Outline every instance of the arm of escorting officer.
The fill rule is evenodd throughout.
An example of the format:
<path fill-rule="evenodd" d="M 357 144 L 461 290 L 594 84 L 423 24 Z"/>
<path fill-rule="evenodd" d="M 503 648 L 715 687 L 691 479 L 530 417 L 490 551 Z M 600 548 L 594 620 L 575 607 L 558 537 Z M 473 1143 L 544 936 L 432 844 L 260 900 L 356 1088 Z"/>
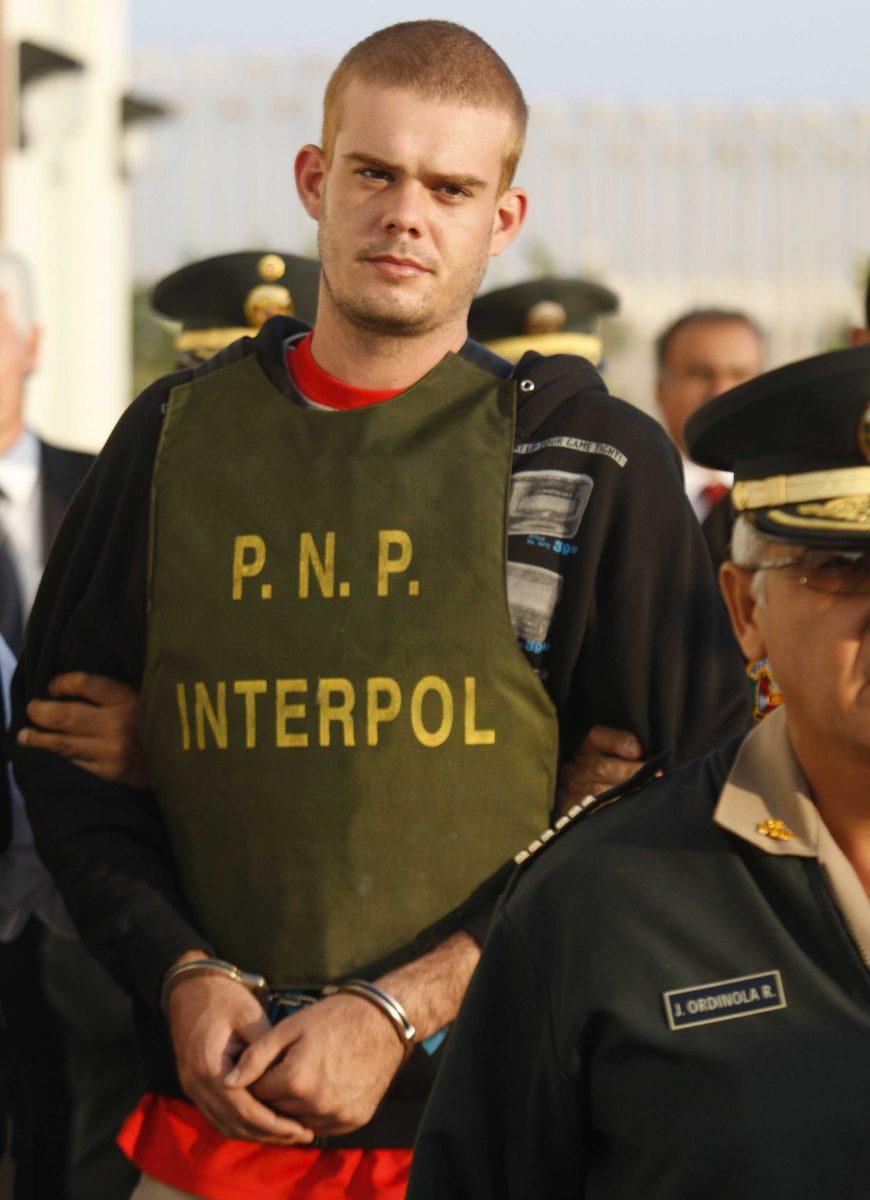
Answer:
<path fill-rule="evenodd" d="M 70 675 L 53 682 L 52 693 L 78 697 L 68 703 L 46 702 L 44 722 L 59 732 L 38 735 L 56 743 L 56 751 L 106 779 L 140 788 L 146 785 L 136 726 L 137 693 L 119 682 L 103 677 Z M 4 755 L 2 766 L 10 795 L 8 844 L 0 860 L 0 939 L 11 939 L 17 935 L 31 914 L 36 914 L 47 927 L 69 938 L 76 934 L 61 898 L 37 852 L 22 797 Z M 0 672 L 2 676 L 4 713 L 9 711 L 9 690 L 16 660 L 0 640 Z M 26 740 L 24 731 L 19 732 L 18 741 Z"/>
<path fill-rule="evenodd" d="M 27 717 L 30 723 L 18 730 L 17 739 L 19 745 L 52 752 L 107 781 L 138 790 L 147 789 L 148 781 L 138 731 L 138 695 L 132 687 L 109 677 L 77 671 L 56 676 L 48 685 L 50 699 L 33 699 L 27 705 Z"/>
<path fill-rule="evenodd" d="M 741 658 L 731 633 L 703 538 L 683 489 L 679 458 L 661 430 L 641 413 L 626 414 L 621 405 L 615 410 L 622 423 L 615 432 L 595 428 L 585 436 L 616 440 L 628 459 L 620 470 L 607 460 L 597 465 L 597 480 L 580 533 L 582 554 L 571 560 L 554 626 L 571 607 L 586 606 L 589 615 L 571 670 L 571 679 L 560 715 L 564 765 L 561 783 L 562 805 L 626 781 L 648 758 L 666 751 L 665 769 L 693 759 L 743 731 L 751 724 Z M 591 583 L 595 590 L 591 604 L 584 590 Z"/>

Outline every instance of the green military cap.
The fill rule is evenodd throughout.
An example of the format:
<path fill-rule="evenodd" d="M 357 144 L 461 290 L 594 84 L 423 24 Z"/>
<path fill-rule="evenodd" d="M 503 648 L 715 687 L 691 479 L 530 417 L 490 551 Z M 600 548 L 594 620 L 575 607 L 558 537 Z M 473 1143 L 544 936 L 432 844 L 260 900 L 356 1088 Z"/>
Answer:
<path fill-rule="evenodd" d="M 597 364 L 602 357 L 602 343 L 597 331 L 599 318 L 604 314 L 616 311 L 620 302 L 616 294 L 602 285 L 581 279 L 543 277 L 485 293 L 475 298 L 469 314 L 469 335 L 511 361 L 518 361 L 527 350 L 547 354 L 568 353 L 582 356 Z"/>
<path fill-rule="evenodd" d="M 152 308 L 160 315 L 182 323 L 182 329 L 176 343 L 178 351 L 200 358 L 208 357 L 243 335 L 253 336 L 268 317 L 278 314 L 294 316 L 312 325 L 316 312 L 320 267 L 317 260 L 266 250 L 254 250 L 221 255 L 187 264 L 159 281 L 152 292 Z"/>
<path fill-rule="evenodd" d="M 732 507 L 762 533 L 779 541 L 794 541 L 802 544 L 865 549 L 870 543 L 870 346 L 861 346 L 809 358 L 760 375 L 706 403 L 689 418 L 684 431 L 690 456 L 702 465 L 734 472 Z"/>

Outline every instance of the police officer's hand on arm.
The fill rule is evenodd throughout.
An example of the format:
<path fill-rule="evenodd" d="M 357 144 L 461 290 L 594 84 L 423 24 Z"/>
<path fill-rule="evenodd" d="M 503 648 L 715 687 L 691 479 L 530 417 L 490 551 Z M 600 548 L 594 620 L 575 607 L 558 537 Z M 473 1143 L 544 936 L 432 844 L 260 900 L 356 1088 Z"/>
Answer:
<path fill-rule="evenodd" d="M 629 732 L 604 726 L 593 726 L 586 735 L 572 759 L 565 763 L 560 774 L 558 801 L 559 811 L 563 812 L 573 804 L 589 795 L 598 795 L 630 779 L 643 765 L 643 749 L 635 736 Z"/>
<path fill-rule="evenodd" d="M 280 1112 L 297 1118 L 320 1135 L 340 1135 L 365 1125 L 373 1116 L 406 1054 L 401 1037 L 384 1014 L 363 997 L 341 993 L 326 998 L 295 1013 L 252 1042 L 225 1081 L 228 1096 L 250 1088 L 254 1095 Z M 480 955 L 479 943 L 466 932 L 458 932 L 424 956 L 378 979 L 377 986 L 399 1001 L 416 1030 L 414 1042 L 423 1041 L 453 1021 Z"/>
<path fill-rule="evenodd" d="M 224 1079 L 245 1047 L 264 1036 L 271 1027 L 263 1009 L 257 999 L 239 983 L 220 975 L 196 974 L 179 981 L 168 996 L 166 1011 L 175 1052 L 179 1080 L 185 1093 L 225 1137 L 282 1145 L 309 1144 L 315 1135 L 300 1124 L 277 1113 L 253 1096 L 246 1087 L 226 1088 Z M 179 963 L 206 957 L 202 951 L 193 951 L 179 959 Z"/>
<path fill-rule="evenodd" d="M 144 789 L 148 783 L 138 732 L 138 695 L 132 688 L 115 679 L 83 672 L 71 672 L 54 677 L 48 689 L 52 699 L 35 699 L 27 704 L 27 715 L 32 724 L 20 730 L 17 739 L 21 745 L 53 752 L 106 780 L 136 789 Z"/>

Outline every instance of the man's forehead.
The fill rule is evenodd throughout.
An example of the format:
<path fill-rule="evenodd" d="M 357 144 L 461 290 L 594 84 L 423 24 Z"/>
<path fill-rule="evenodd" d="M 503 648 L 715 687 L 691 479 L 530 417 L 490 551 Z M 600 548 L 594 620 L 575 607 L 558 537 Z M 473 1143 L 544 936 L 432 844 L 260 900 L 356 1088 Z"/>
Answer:
<path fill-rule="evenodd" d="M 761 342 L 756 332 L 744 321 L 734 319 L 692 323 L 677 331 L 671 340 L 668 354 L 683 357 L 709 357 L 718 353 L 731 354 L 736 351 L 761 354 Z"/>
<path fill-rule="evenodd" d="M 411 89 L 353 80 L 349 84 L 342 98 L 335 135 L 335 156 L 368 154 L 396 165 L 424 164 L 430 169 L 445 173 L 479 173 L 482 164 L 491 164 L 491 169 L 498 172 L 512 131 L 510 114 L 506 111 L 427 96 Z"/>

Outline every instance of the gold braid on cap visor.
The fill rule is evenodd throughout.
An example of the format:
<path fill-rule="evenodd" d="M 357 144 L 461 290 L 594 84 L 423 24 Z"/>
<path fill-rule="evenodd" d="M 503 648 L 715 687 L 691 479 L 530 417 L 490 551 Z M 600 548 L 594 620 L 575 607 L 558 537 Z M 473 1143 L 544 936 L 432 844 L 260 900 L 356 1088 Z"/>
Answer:
<path fill-rule="evenodd" d="M 737 512 L 755 509 L 870 495 L 870 467 L 859 466 L 791 475 L 780 475 L 758 480 L 736 481 L 732 490 L 732 505 Z"/>
<path fill-rule="evenodd" d="M 840 532 L 856 532 L 870 535 L 870 495 L 852 497 L 838 497 L 822 502 L 797 505 L 797 516 L 777 508 L 766 510 L 766 518 L 778 524 L 801 529 L 808 532 L 814 530 L 828 530 Z"/>

